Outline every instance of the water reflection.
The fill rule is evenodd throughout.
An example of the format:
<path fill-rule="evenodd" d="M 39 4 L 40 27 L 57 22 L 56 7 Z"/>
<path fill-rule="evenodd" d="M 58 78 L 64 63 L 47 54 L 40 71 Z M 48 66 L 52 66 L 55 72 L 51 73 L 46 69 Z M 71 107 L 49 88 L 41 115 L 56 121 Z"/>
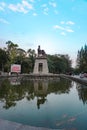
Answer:
<path fill-rule="evenodd" d="M 11 77 L 10 79 L 9 77 L 10 84 L 13 85 L 20 85 L 20 81 L 19 77 Z"/>
<path fill-rule="evenodd" d="M 52 93 L 59 94 L 65 93 L 69 93 L 70 89 L 72 86 L 72 85 L 71 81 L 66 80 L 62 79 L 59 81 L 31 81 L 25 80 L 25 81 L 23 80 L 19 81 L 21 80 L 16 78 L 12 78 L 10 79 L 6 79 L 3 81 L 2 82 L 0 88 L 0 100 L 4 99 L 3 100 L 4 102 L 4 106 L 2 106 L 6 109 L 10 109 L 8 108 L 16 106 L 16 103 L 20 100 L 24 99 L 25 98 L 29 101 L 34 100 L 36 96 L 37 100 L 37 108 L 40 109 L 40 105 L 45 103 L 47 100 L 47 95 Z"/>
<path fill-rule="evenodd" d="M 34 81 L 36 82 L 32 81 L 27 81 L 22 80 L 22 81 L 16 77 L 11 77 L 13 78 L 3 80 L 2 83 L 0 81 L 0 100 L 3 100 L 5 104 L 3 107 L 7 109 L 11 107 L 16 105 L 16 102 L 23 99 L 24 98 L 25 98 L 29 101 L 35 99 L 33 98 L 37 97 L 37 108 L 39 109 L 41 104 L 44 104 L 47 100 L 47 95 L 51 93 L 60 94 L 65 93 L 69 93 L 70 89 L 73 85 L 73 82 L 67 80 L 61 79 L 61 81 Z M 77 83 L 76 87 L 78 92 L 79 99 L 83 101 L 84 105 L 85 104 L 87 103 L 87 87 L 83 85 Z"/>
<path fill-rule="evenodd" d="M 87 118 L 87 92 L 87 87 L 77 83 L 70 80 L 61 79 L 57 81 L 35 81 L 23 80 L 12 78 L 10 79 L 6 79 L 1 82 L 0 83 L 0 118 L 9 120 L 25 124 L 34 126 L 58 129 L 70 130 L 74 129 L 87 130 L 86 120 Z M 16 82 L 16 83 L 12 83 L 12 81 Z M 17 82 L 21 82 L 19 83 L 17 84 Z"/>
<path fill-rule="evenodd" d="M 87 86 L 79 84 L 77 84 L 76 89 L 77 87 L 79 98 L 79 99 L 83 101 L 83 104 L 87 104 Z"/>
<path fill-rule="evenodd" d="M 38 109 L 40 109 L 40 105 L 46 103 L 44 102 L 48 99 L 46 99 L 48 87 L 48 82 L 47 81 L 43 82 L 45 81 L 37 81 L 35 82 L 34 83 L 34 93 L 37 98 L 37 105 Z"/>

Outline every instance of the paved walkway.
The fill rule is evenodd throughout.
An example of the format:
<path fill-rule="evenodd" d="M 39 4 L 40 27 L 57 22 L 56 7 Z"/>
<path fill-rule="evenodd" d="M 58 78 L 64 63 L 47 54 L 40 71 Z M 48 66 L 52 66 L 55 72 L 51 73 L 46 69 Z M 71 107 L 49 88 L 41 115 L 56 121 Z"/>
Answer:
<path fill-rule="evenodd" d="M 26 125 L 25 125 L 18 123 L 5 120 L 0 119 L 0 130 L 53 130 L 51 129 L 39 127 L 34 127 Z M 55 130 L 60 130 L 58 129 L 52 129 Z"/>
<path fill-rule="evenodd" d="M 61 77 L 63 77 L 71 79 L 78 82 L 87 86 L 87 78 L 85 77 L 81 78 L 79 75 L 69 76 L 71 75 L 66 75 L 62 74 Z"/>
<path fill-rule="evenodd" d="M 77 78 L 86 82 L 87 82 L 87 77 L 82 77 L 81 79 L 80 75 L 73 75 L 75 76 L 71 76 Z"/>
<path fill-rule="evenodd" d="M 78 75 L 74 75 L 76 76 L 71 76 L 72 78 L 73 79 L 85 85 L 87 85 L 87 78 L 85 77 L 81 77 Z"/>

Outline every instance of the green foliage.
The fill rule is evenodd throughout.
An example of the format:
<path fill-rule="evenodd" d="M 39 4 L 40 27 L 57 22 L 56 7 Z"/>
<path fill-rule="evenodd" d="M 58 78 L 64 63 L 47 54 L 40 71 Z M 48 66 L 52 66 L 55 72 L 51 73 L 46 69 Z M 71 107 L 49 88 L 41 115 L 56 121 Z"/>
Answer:
<path fill-rule="evenodd" d="M 83 46 L 85 47 L 82 47 L 80 51 L 78 51 L 77 58 L 77 67 L 79 70 L 79 72 L 87 72 L 87 45 Z"/>
<path fill-rule="evenodd" d="M 0 70 L 4 71 L 4 68 L 7 62 L 8 60 L 9 62 L 9 57 L 5 50 L 1 49 L 0 50 Z"/>
<path fill-rule="evenodd" d="M 48 65 L 50 73 L 64 73 L 72 71 L 71 70 L 71 61 L 68 55 L 48 55 Z"/>
<path fill-rule="evenodd" d="M 11 64 L 21 64 L 22 69 L 22 73 L 28 73 L 33 71 L 34 64 L 36 53 L 35 55 L 35 50 L 30 49 L 29 48 L 27 52 L 24 50 L 20 48 L 18 48 L 18 45 L 13 43 L 14 42 L 9 41 L 7 43 L 6 41 L 7 47 L 7 54 L 9 55 L 10 59 L 10 61 L 8 63 L 8 68 L 10 68 Z"/>
<path fill-rule="evenodd" d="M 30 68 L 29 72 L 33 72 L 34 65 L 35 61 L 36 54 L 34 49 L 32 50 L 33 49 L 28 49 L 27 54 L 29 58 L 30 63 L 29 61 L 30 66 L 29 64 L 29 70 Z"/>
<path fill-rule="evenodd" d="M 14 42 L 9 41 L 7 43 L 6 41 L 7 47 L 7 52 L 10 58 L 10 64 L 13 64 L 14 62 L 14 60 L 17 54 L 17 49 L 18 45 L 13 43 Z"/>
<path fill-rule="evenodd" d="M 10 41 L 8 41 L 7 43 L 6 41 L 7 47 L 5 50 L 1 49 L 0 52 L 0 68 L 3 68 L 3 70 L 6 69 L 4 70 L 10 71 L 11 64 L 20 64 L 22 69 L 22 73 L 28 73 L 33 72 L 34 65 L 36 56 L 35 50 L 29 49 L 26 51 L 20 48 L 18 48 L 18 45 Z M 68 55 L 60 55 L 56 54 L 58 55 L 47 55 L 48 63 L 49 72 L 52 73 L 65 73 L 71 71 L 71 61 Z"/>

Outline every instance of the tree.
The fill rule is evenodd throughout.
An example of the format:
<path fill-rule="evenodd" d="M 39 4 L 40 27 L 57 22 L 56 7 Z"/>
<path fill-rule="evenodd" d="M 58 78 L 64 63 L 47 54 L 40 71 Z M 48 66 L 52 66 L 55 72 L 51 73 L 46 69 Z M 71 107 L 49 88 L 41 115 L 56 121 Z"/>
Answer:
<path fill-rule="evenodd" d="M 85 45 L 85 46 L 80 49 L 82 50 L 78 50 L 77 59 L 77 67 L 79 70 L 79 72 L 87 72 L 87 45 Z"/>
<path fill-rule="evenodd" d="M 64 73 L 72 71 L 71 70 L 71 61 L 68 55 L 61 55 L 55 54 L 57 55 L 50 55 L 46 56 L 48 57 L 48 63 L 49 71 L 52 73 Z"/>
<path fill-rule="evenodd" d="M 22 62 L 26 57 L 26 51 L 20 48 L 19 47 L 16 51 L 16 55 L 14 59 L 14 63 L 18 64 L 22 64 Z"/>
<path fill-rule="evenodd" d="M 7 44 L 7 52 L 10 58 L 10 64 L 14 63 L 14 61 L 16 57 L 17 53 L 17 49 L 18 45 L 13 43 L 14 42 L 9 41 L 5 43 Z"/>
<path fill-rule="evenodd" d="M 4 70 L 4 68 L 6 64 L 9 60 L 9 56 L 7 55 L 5 50 L 1 49 L 0 50 L 0 68 L 3 72 Z"/>
<path fill-rule="evenodd" d="M 33 49 L 28 49 L 27 53 L 28 59 L 29 57 L 29 62 L 30 66 L 29 67 L 32 73 L 34 66 L 36 54 L 34 49 L 32 50 Z"/>

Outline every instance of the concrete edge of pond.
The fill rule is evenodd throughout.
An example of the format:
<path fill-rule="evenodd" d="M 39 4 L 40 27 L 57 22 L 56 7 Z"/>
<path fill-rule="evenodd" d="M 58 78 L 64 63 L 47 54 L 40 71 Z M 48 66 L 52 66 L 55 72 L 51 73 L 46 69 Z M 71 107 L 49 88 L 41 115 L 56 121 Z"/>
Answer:
<path fill-rule="evenodd" d="M 40 127 L 36 127 L 20 124 L 22 123 L 18 123 L 6 120 L 0 119 L 0 130 L 63 130 L 61 129 L 52 129 Z"/>
<path fill-rule="evenodd" d="M 9 74 L 6 75 L 2 74 L 4 75 L 0 75 L 0 77 L 22 77 L 29 76 L 27 77 L 34 76 L 32 77 L 39 76 L 43 76 L 41 77 L 45 76 L 49 76 L 47 77 L 54 76 L 52 77 L 57 77 L 61 74 L 55 74 L 51 73 L 45 74 L 46 73 L 42 74 L 35 74 L 32 73 L 28 74 L 17 74 L 7 75 Z"/>
<path fill-rule="evenodd" d="M 78 76 L 72 76 L 71 74 L 71 76 L 63 74 L 59 77 L 66 78 L 67 78 L 75 81 L 87 86 L 87 78 L 81 78 Z"/>
<path fill-rule="evenodd" d="M 50 73 L 46 74 L 36 74 L 30 73 L 32 74 L 25 74 L 11 75 L 0 75 L 0 81 L 1 79 L 10 78 L 14 78 L 14 77 L 20 80 L 22 79 L 23 80 L 58 80 L 60 76 L 58 75 L 60 74 L 54 74 Z"/>

